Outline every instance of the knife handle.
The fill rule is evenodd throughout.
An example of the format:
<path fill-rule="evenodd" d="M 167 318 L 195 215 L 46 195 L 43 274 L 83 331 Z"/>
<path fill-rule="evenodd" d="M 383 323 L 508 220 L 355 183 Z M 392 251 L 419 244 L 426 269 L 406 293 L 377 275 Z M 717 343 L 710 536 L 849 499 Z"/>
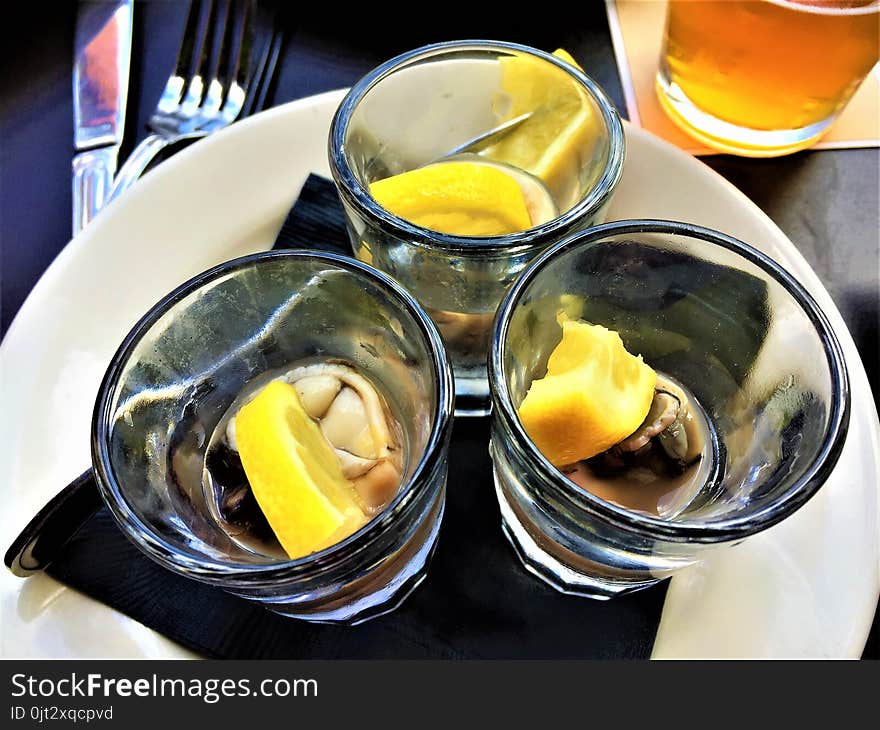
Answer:
<path fill-rule="evenodd" d="M 14 541 L 5 554 L 4 562 L 11 572 L 20 577 L 26 577 L 42 570 L 59 554 L 66 543 L 79 529 L 103 504 L 92 470 L 89 469 L 50 500 L 27 525 Z"/>
<path fill-rule="evenodd" d="M 78 234 L 103 206 L 108 198 L 117 164 L 118 146 L 111 146 L 83 152 L 73 158 L 73 179 L 72 183 L 73 215 L 72 226 L 74 235 Z"/>

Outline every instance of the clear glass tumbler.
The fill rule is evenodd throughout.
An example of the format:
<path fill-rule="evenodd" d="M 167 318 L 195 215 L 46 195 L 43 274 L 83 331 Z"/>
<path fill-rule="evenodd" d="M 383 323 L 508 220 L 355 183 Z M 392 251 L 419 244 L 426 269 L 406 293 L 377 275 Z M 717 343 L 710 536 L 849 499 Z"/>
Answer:
<path fill-rule="evenodd" d="M 872 0 L 669 0 L 665 33 L 656 82 L 657 98 L 671 119 L 687 133 L 713 148 L 746 156 L 764 157 L 791 153 L 812 145 L 828 130 L 880 57 L 880 2 Z"/>
<path fill-rule="evenodd" d="M 444 506 L 448 448 L 452 419 L 453 389 L 451 372 L 436 328 L 414 299 L 386 275 L 347 257 L 307 251 L 282 251 L 257 254 L 227 262 L 190 280 L 154 306 L 125 339 L 108 369 L 96 405 L 92 436 L 93 464 L 101 493 L 124 534 L 153 560 L 181 575 L 218 586 L 285 615 L 321 622 L 356 623 L 394 609 L 424 577 L 436 542 Z M 214 428 L 244 385 L 261 374 L 316 355 L 349 361 L 378 386 L 401 424 L 407 457 L 401 487 L 392 502 L 362 529 L 336 545 L 295 560 L 281 560 L 247 551 L 231 539 L 212 518 L 203 487 L 204 454 Z"/>
<path fill-rule="evenodd" d="M 494 310 L 509 285 L 535 255 L 570 232 L 601 222 L 622 171 L 625 144 L 621 120 L 602 90 L 582 72 L 552 55 L 520 45 L 486 41 L 465 41 L 436 44 L 409 52 L 380 65 L 356 83 L 339 107 L 330 132 L 330 165 L 347 217 L 350 236 L 356 257 L 392 275 L 413 293 L 439 327 L 456 375 L 456 415 L 483 415 L 488 412 L 489 398 L 485 364 Z M 542 98 L 521 76 L 537 74 L 546 83 L 571 83 L 583 110 L 571 128 L 550 140 L 534 139 L 545 159 L 553 157 L 552 144 L 565 147 L 547 175 L 559 216 L 520 233 L 493 237 L 453 236 L 417 226 L 383 209 L 368 193 L 371 182 L 443 159 L 454 149 L 505 122 L 512 115 L 531 114 L 538 125 L 542 116 L 554 113 Z M 499 141 L 495 136 L 478 150 L 480 159 L 510 161 L 511 150 L 489 144 Z M 526 75 L 511 70 L 530 68 Z M 523 121 L 523 133 L 532 120 Z"/>
<path fill-rule="evenodd" d="M 849 413 L 849 388 L 844 360 L 834 333 L 809 294 L 777 264 L 753 248 L 724 234 L 687 224 L 663 221 L 625 221 L 602 225 L 567 238 L 536 259 L 513 286 L 498 309 L 489 366 L 493 403 L 491 454 L 504 531 L 527 569 L 560 590 L 600 599 L 646 587 L 699 560 L 706 550 L 737 542 L 780 521 L 800 507 L 819 489 L 836 463 L 845 438 Z M 705 468 L 698 483 L 655 513 L 600 498 L 575 484 L 546 460 L 529 438 L 516 413 L 532 381 L 545 375 L 548 357 L 562 337 L 557 315 L 561 312 L 619 332 L 627 349 L 690 390 L 709 422 Z"/>

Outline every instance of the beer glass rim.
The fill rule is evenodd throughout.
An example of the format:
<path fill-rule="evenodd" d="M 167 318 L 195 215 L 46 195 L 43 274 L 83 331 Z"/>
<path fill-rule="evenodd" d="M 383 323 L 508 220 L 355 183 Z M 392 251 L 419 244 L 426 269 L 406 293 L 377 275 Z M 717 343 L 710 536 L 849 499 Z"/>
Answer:
<path fill-rule="evenodd" d="M 525 45 L 502 41 L 474 39 L 430 44 L 401 54 L 377 66 L 353 85 L 338 107 L 331 124 L 329 139 L 329 159 L 331 172 L 343 199 L 363 215 L 375 220 L 391 235 L 418 245 L 456 252 L 476 253 L 482 250 L 517 247 L 543 247 L 549 239 L 555 238 L 575 221 L 600 209 L 609 199 L 622 175 L 625 152 L 625 137 L 620 117 L 604 91 L 584 72 L 548 53 Z M 414 224 L 389 212 L 377 203 L 349 165 L 345 151 L 345 143 L 352 117 L 359 104 L 377 84 L 400 69 L 418 61 L 452 52 L 466 52 L 470 51 L 494 51 L 530 55 L 554 65 L 576 80 L 584 88 L 599 110 L 608 139 L 608 157 L 601 175 L 584 198 L 563 214 L 543 224 L 522 231 L 500 236 L 460 236 L 440 232 Z"/>
<path fill-rule="evenodd" d="M 848 375 L 841 346 L 827 318 L 809 293 L 774 260 L 747 244 L 726 234 L 694 224 L 655 219 L 638 219 L 602 224 L 568 236 L 535 258 L 519 277 L 503 299 L 496 314 L 488 364 L 490 388 L 493 404 L 493 417 L 500 419 L 518 449 L 525 454 L 544 482 L 595 514 L 616 526 L 648 538 L 679 542 L 716 543 L 741 538 L 769 527 L 791 514 L 810 499 L 828 478 L 838 459 L 844 444 L 849 422 L 850 394 Z M 792 483 L 782 494 L 758 510 L 712 522 L 689 520 L 671 521 L 630 510 L 600 498 L 574 484 L 549 462 L 527 435 L 513 406 L 504 371 L 507 336 L 511 318 L 528 286 L 554 258 L 577 248 L 593 246 L 609 237 L 640 233 L 659 233 L 686 237 L 729 250 L 756 266 L 782 286 L 809 319 L 823 347 L 830 373 L 830 413 L 823 440 L 815 458 L 803 475 Z"/>
<path fill-rule="evenodd" d="M 865 5 L 857 6 L 828 6 L 800 3 L 795 0 L 762 0 L 768 4 L 794 11 L 817 15 L 836 16 L 866 15 L 880 11 L 880 1 L 874 0 Z"/>
<path fill-rule="evenodd" d="M 159 300 L 130 330 L 112 358 L 99 389 L 92 421 L 91 444 L 92 460 L 99 490 L 112 515 L 127 537 L 161 564 L 201 579 L 221 581 L 225 578 L 271 582 L 275 580 L 313 576 L 332 569 L 358 554 L 384 534 L 393 529 L 398 516 L 409 508 L 431 484 L 431 475 L 443 465 L 443 447 L 451 431 L 454 388 L 451 370 L 437 328 L 415 299 L 392 278 L 366 264 L 338 254 L 309 250 L 287 249 L 252 254 L 227 261 L 196 275 Z M 128 503 L 124 487 L 117 478 L 111 461 L 109 438 L 111 431 L 113 400 L 123 372 L 144 335 L 175 305 L 207 285 L 238 271 L 279 261 L 316 261 L 373 281 L 414 318 L 431 358 L 436 406 L 424 451 L 411 476 L 399 489 L 394 499 L 376 516 L 351 536 L 320 551 L 295 559 L 262 564 L 255 564 L 188 554 L 165 539 L 140 518 Z"/>

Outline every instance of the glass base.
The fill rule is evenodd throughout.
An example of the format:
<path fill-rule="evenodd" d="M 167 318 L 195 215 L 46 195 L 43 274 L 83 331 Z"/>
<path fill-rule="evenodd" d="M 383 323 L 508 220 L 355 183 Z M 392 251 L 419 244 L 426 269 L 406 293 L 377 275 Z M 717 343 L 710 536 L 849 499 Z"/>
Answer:
<path fill-rule="evenodd" d="M 563 563 L 540 546 L 519 521 L 503 493 L 495 476 L 495 487 L 502 519 L 502 528 L 504 533 L 525 569 L 558 591 L 567 594 L 591 598 L 597 600 L 607 600 L 614 597 L 646 588 L 659 582 L 660 578 L 641 581 L 618 581 L 601 575 L 591 575 L 575 570 Z"/>
<path fill-rule="evenodd" d="M 491 411 L 491 400 L 488 381 L 486 377 L 479 378 L 465 377 L 455 374 L 455 407 L 454 416 L 459 417 L 476 417 L 489 415 Z"/>
<path fill-rule="evenodd" d="M 267 609 L 287 617 L 300 619 L 312 623 L 354 626 L 390 613 L 396 610 L 426 578 L 429 566 L 435 552 L 446 502 L 442 502 L 431 523 L 426 537 L 418 536 L 413 539 L 424 539 L 423 543 L 410 556 L 405 556 L 405 562 L 391 578 L 385 577 L 378 581 L 380 587 L 353 601 L 341 601 L 340 605 L 323 609 L 319 607 L 304 610 L 295 603 L 289 603 L 282 598 L 275 602 L 265 599 L 261 601 Z"/>
<path fill-rule="evenodd" d="M 674 123 L 689 135 L 708 146 L 723 152 L 752 157 L 774 157 L 793 153 L 811 146 L 828 130 L 835 118 L 831 117 L 803 128 L 768 131 L 739 126 L 717 118 L 699 108 L 670 77 L 666 68 L 662 64 L 656 76 L 655 89 L 661 106 Z"/>

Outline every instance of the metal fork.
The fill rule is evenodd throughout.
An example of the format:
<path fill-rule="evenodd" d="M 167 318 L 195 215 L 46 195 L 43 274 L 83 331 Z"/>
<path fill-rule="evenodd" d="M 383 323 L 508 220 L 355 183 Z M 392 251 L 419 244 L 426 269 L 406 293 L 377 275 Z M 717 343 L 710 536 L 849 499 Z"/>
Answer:
<path fill-rule="evenodd" d="M 262 108 L 275 69 L 283 32 L 272 22 L 272 30 L 259 48 L 255 47 L 256 0 L 235 1 L 231 0 L 192 0 L 174 71 L 169 78 L 149 122 L 151 132 L 134 150 L 119 171 L 108 197 L 108 202 L 117 198 L 137 180 L 160 151 L 176 142 L 205 136 L 230 124 L 240 116 L 246 116 Z"/>

